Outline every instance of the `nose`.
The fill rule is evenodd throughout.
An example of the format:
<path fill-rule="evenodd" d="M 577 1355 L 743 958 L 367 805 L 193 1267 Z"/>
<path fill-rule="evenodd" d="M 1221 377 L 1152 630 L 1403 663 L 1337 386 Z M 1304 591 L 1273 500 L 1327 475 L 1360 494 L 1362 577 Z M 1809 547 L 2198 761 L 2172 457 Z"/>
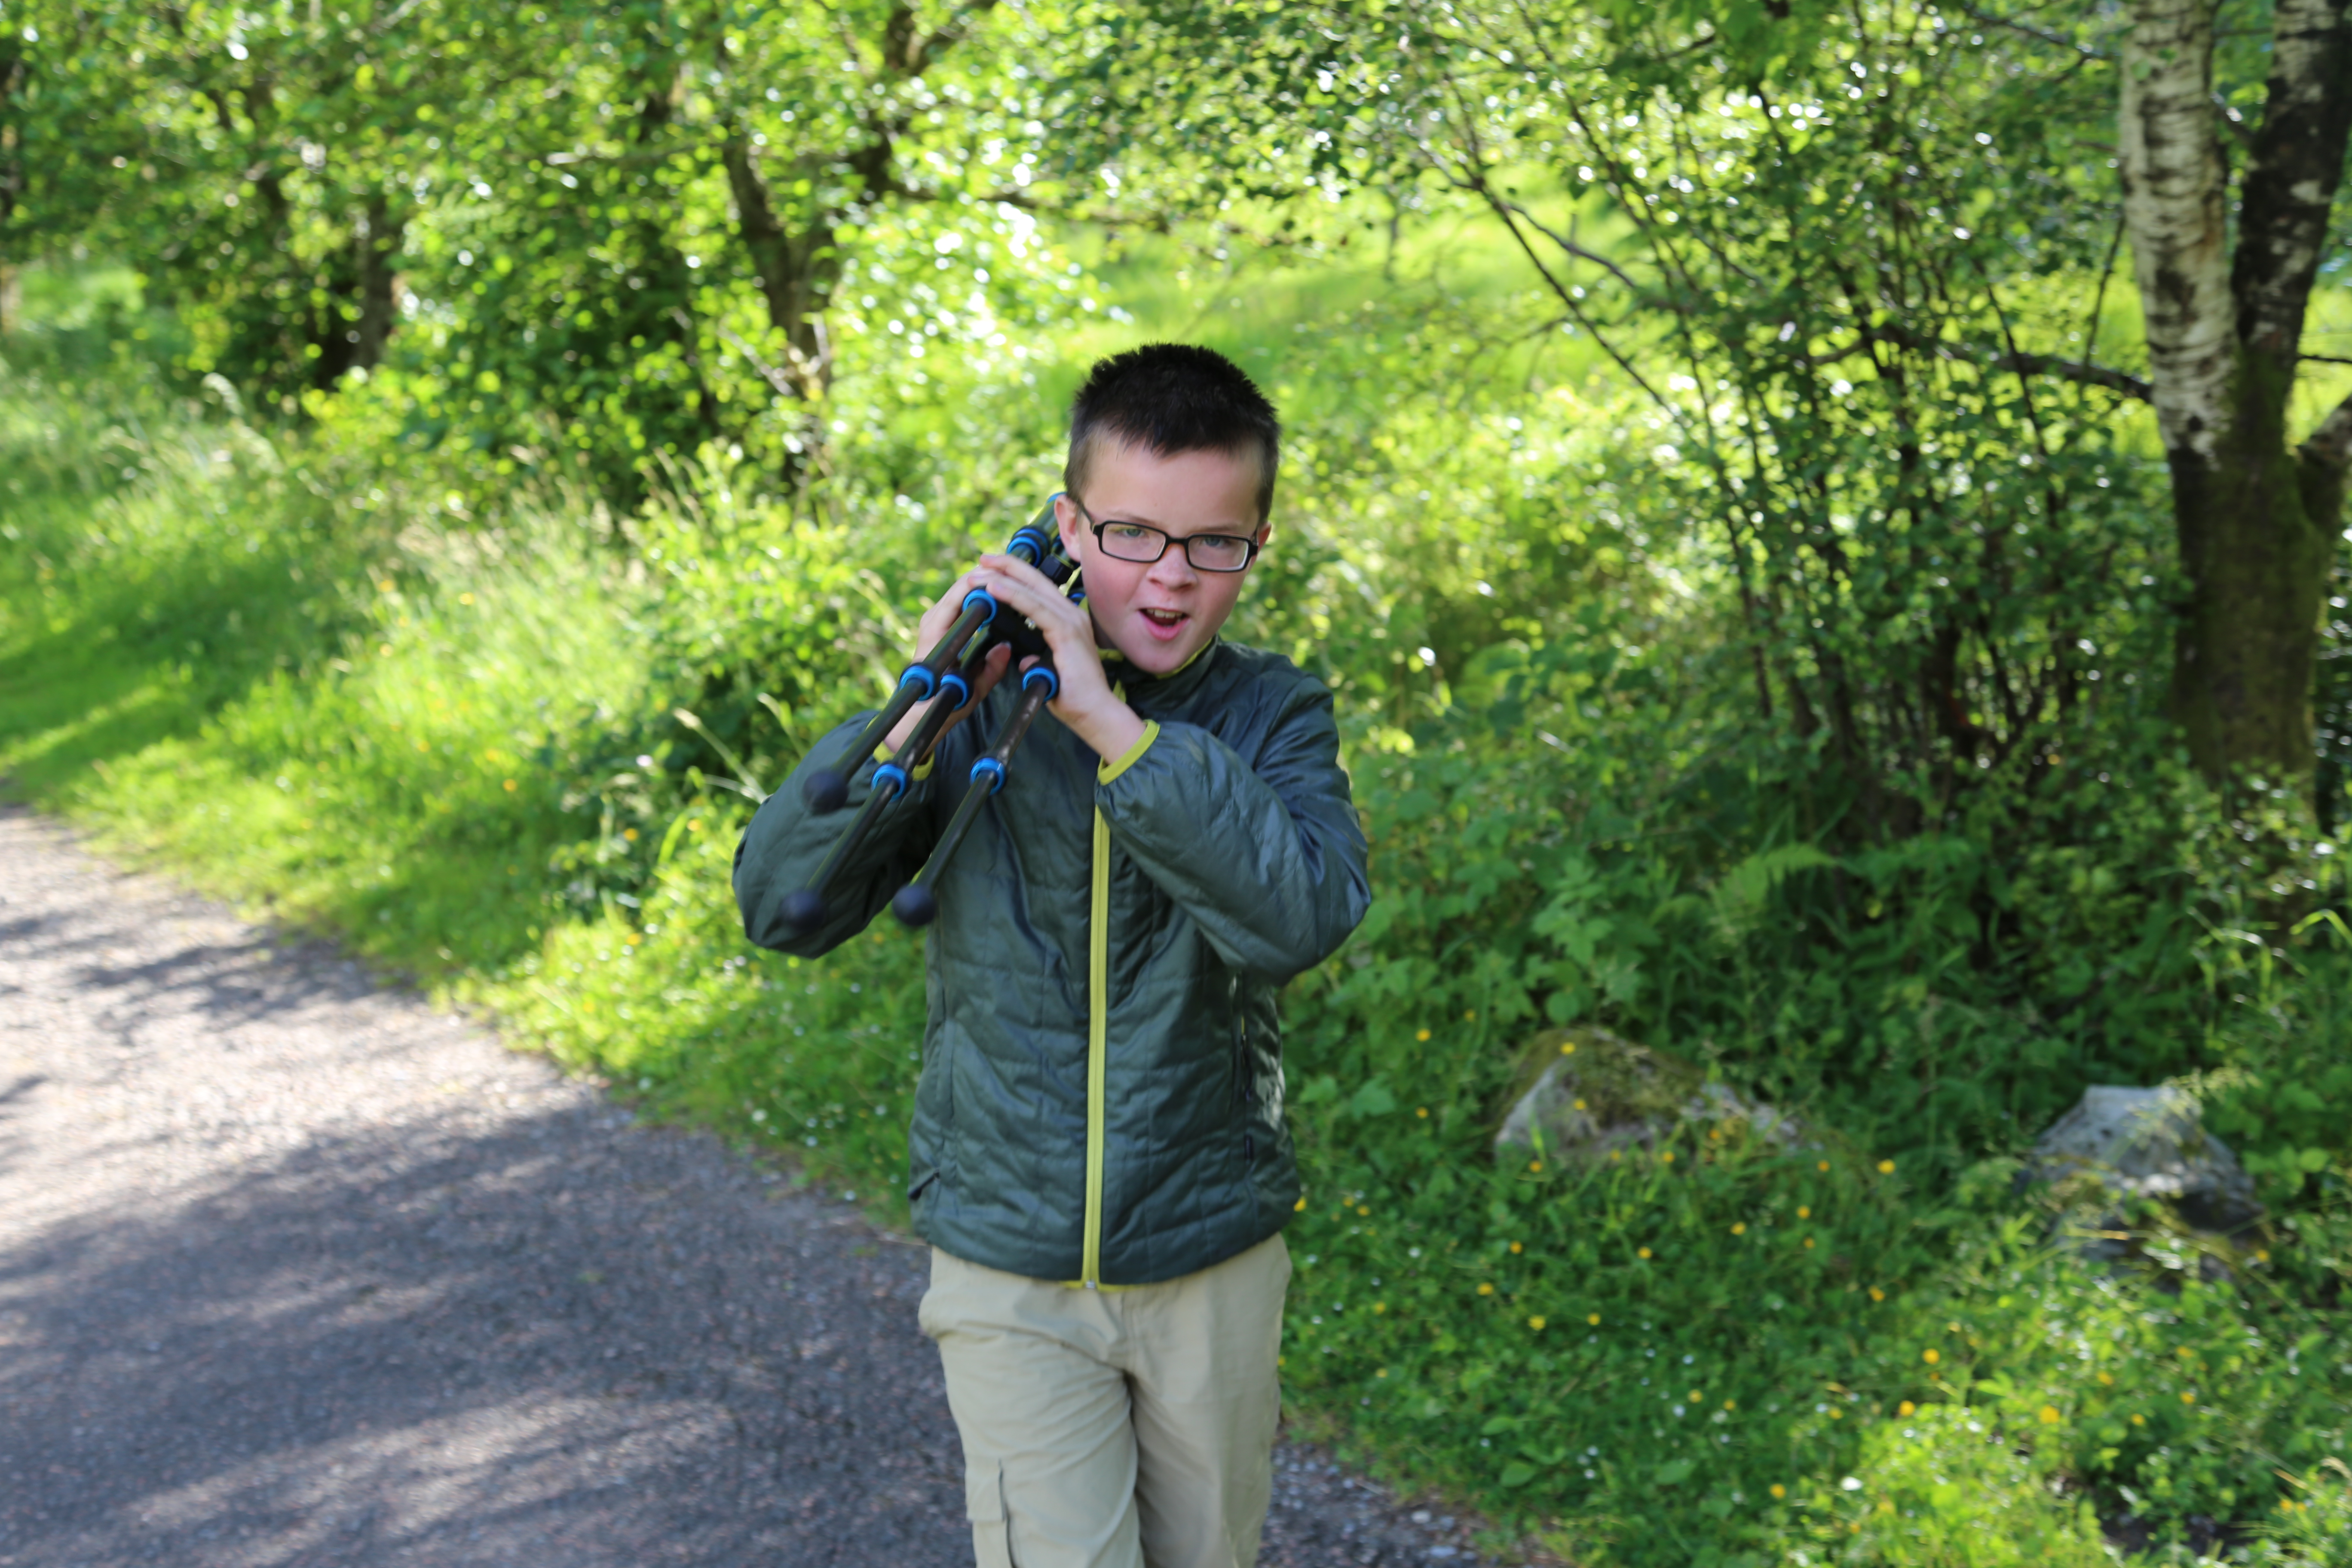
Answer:
<path fill-rule="evenodd" d="M 1168 547 L 1157 562 L 1153 563 L 1147 576 L 1154 584 L 1171 591 L 1192 585 L 1197 580 L 1198 574 L 1192 565 L 1181 542 L 1171 541 Z"/>

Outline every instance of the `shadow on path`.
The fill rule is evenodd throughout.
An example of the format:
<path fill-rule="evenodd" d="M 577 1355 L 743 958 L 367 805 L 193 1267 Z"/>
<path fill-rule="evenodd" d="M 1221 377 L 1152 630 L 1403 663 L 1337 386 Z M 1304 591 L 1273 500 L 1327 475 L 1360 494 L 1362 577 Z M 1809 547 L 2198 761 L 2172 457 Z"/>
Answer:
<path fill-rule="evenodd" d="M 777 1189 L 704 1138 L 615 1128 L 625 1116 L 585 1105 L 509 1121 L 490 1136 L 453 1137 L 429 1123 L 318 1142 L 168 1209 L 79 1215 L 0 1254 L 0 1563 L 961 1563 L 970 1561 L 957 1453 L 930 1348 L 913 1325 L 922 1254 L 877 1240 L 843 1209 Z"/>

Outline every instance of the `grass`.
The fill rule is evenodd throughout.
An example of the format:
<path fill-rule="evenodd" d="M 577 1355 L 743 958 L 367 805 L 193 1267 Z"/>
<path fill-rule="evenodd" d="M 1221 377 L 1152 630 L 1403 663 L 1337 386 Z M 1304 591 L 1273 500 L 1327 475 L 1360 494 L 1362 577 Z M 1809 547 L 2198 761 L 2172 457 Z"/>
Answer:
<path fill-rule="evenodd" d="M 494 519 L 459 517 L 429 465 L 389 462 L 368 430 L 289 439 L 184 402 L 118 359 L 0 370 L 0 771 L 14 792 L 280 920 L 332 931 L 381 966 L 499 1016 L 517 1042 L 605 1078 L 654 1110 L 797 1158 L 805 1174 L 895 1220 L 922 1006 L 918 948 L 887 922 L 815 965 L 745 948 L 726 881 L 746 799 L 679 772 L 663 725 L 696 574 L 663 547 L 713 537 L 708 520 L 649 512 L 627 552 L 560 491 L 536 493 Z M 1895 1563 L 1979 1568 L 2111 1561 L 2095 1513 L 2152 1520 L 2151 1551 L 2183 1562 L 2215 1542 L 2189 1521 L 2238 1521 L 2223 1545 L 2279 1562 L 2344 1564 L 2352 1343 L 2332 1309 L 2352 1261 L 2342 1206 L 2300 1218 L 2227 1282 L 2202 1283 L 2193 1254 L 2143 1276 L 2100 1273 L 2041 1243 L 2048 1214 L 2010 1197 L 2004 1167 L 1975 1171 L 1958 1192 L 1917 1188 L 1904 1161 L 1836 1142 L 1797 1150 L 1691 1129 L 1676 1142 L 1585 1170 L 1486 1157 L 1486 1090 L 1448 1081 L 1340 1080 L 1345 974 L 1347 963 L 1294 989 L 1294 1085 L 1310 1198 L 1290 1235 L 1300 1265 L 1283 1352 L 1295 1415 L 1398 1485 L 1444 1489 L 1571 1559 L 1642 1564 Z M 1361 723 L 1358 776 L 1380 830 L 1412 781 L 1381 763 Z M 782 575 L 866 615 L 811 531 Z M 813 722 L 862 688 L 864 654 L 848 650 L 838 680 L 794 699 Z M 1431 1048 L 1498 1048 L 1508 1022 L 1473 1017 Z M 900 551 L 918 579 L 940 541 L 909 531 Z"/>

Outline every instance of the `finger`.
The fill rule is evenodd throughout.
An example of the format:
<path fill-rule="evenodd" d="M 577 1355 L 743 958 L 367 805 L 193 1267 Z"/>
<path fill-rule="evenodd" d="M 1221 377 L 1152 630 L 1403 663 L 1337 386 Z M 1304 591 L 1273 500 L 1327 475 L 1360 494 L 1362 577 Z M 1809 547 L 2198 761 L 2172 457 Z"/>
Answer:
<path fill-rule="evenodd" d="M 983 573 L 982 584 L 1002 604 L 1013 609 L 1043 627 L 1058 619 L 1066 618 L 1076 607 L 1041 577 L 1034 583 L 993 571 Z"/>
<path fill-rule="evenodd" d="M 989 651 L 974 680 L 972 699 L 959 712 L 959 717 L 969 712 L 986 698 L 1003 676 L 1011 661 L 1013 651 L 1009 645 L 1001 644 Z"/>

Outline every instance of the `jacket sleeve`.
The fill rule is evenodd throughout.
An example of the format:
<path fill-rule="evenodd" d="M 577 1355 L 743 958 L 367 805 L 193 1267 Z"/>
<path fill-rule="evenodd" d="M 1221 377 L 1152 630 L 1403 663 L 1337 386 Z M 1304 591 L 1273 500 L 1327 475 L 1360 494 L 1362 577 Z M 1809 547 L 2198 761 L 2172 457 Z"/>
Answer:
<path fill-rule="evenodd" d="M 1150 728 L 1137 749 L 1098 769 L 1097 801 L 1114 841 L 1195 921 L 1224 962 L 1244 972 L 1283 982 L 1329 957 L 1362 919 L 1370 904 L 1366 843 L 1338 756 L 1338 735 L 1330 693 L 1318 685 L 1302 686 L 1288 700 L 1254 763 L 1201 726 L 1173 721 Z"/>
<path fill-rule="evenodd" d="M 915 771 L 909 789 L 884 811 L 856 849 L 840 868 L 826 889 L 824 917 L 814 931 L 797 933 L 782 918 L 782 901 L 807 883 L 871 794 L 877 762 L 870 754 L 850 765 L 845 754 L 872 715 L 857 714 L 820 741 L 774 794 L 758 808 L 735 853 L 733 885 L 748 939 L 758 945 L 807 957 L 821 956 L 861 931 L 921 866 L 936 839 L 932 780 L 940 757 Z M 804 801 L 802 775 L 817 765 L 847 770 L 849 789 L 845 805 L 831 814 L 814 814 Z"/>

